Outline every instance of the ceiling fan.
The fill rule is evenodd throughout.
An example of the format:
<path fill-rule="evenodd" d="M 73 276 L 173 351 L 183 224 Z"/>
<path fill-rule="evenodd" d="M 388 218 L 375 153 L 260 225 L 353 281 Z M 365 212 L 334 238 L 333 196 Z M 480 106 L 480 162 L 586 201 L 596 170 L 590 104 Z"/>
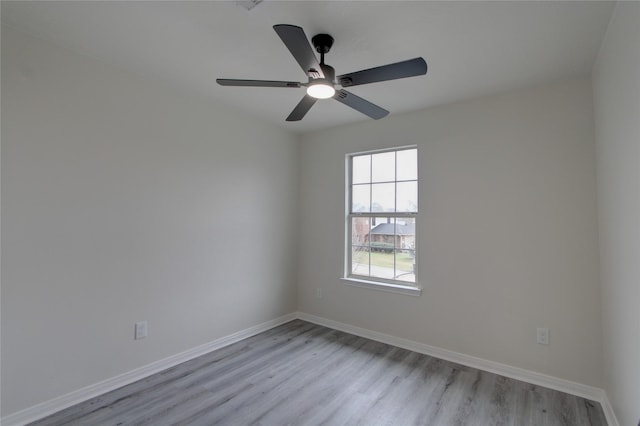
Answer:
<path fill-rule="evenodd" d="M 216 79 L 217 83 L 224 86 L 269 87 L 295 88 L 306 87 L 307 93 L 287 118 L 286 121 L 298 121 L 302 119 L 318 99 L 332 98 L 374 119 L 380 119 L 387 115 L 388 111 L 343 89 L 348 87 L 427 74 L 427 65 L 424 59 L 420 57 L 404 61 L 341 75 L 336 77 L 334 68 L 324 63 L 324 56 L 332 47 L 334 40 L 329 34 L 317 34 L 312 39 L 313 46 L 320 55 L 320 63 L 317 59 L 302 28 L 297 26 L 280 24 L 273 27 L 308 77 L 308 82 L 229 79 Z M 336 89 L 337 85 L 343 87 Z"/>

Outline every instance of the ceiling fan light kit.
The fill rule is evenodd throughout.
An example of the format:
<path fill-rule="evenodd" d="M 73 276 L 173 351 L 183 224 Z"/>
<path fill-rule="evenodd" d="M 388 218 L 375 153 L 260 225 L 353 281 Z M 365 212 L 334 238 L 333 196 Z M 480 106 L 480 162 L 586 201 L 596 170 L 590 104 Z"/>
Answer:
<path fill-rule="evenodd" d="M 308 95 L 317 99 L 326 99 L 330 98 L 334 96 L 336 91 L 332 82 L 322 79 L 317 79 L 308 83 L 307 90 Z"/>
<path fill-rule="evenodd" d="M 294 25 L 274 25 L 274 29 L 308 77 L 308 83 L 284 81 L 258 80 L 216 79 L 217 83 L 224 86 L 257 87 L 278 87 L 291 88 L 306 87 L 307 93 L 285 120 L 290 121 L 298 121 L 302 119 L 318 99 L 325 99 L 332 98 L 374 119 L 379 119 L 389 114 L 388 111 L 343 89 L 336 90 L 336 79 L 341 87 L 347 87 L 427 74 L 427 64 L 422 57 L 341 75 L 336 77 L 334 68 L 324 63 L 324 55 L 330 51 L 334 41 L 333 37 L 327 34 L 318 34 L 312 38 L 313 45 L 322 58 L 319 63 L 302 28 Z"/>

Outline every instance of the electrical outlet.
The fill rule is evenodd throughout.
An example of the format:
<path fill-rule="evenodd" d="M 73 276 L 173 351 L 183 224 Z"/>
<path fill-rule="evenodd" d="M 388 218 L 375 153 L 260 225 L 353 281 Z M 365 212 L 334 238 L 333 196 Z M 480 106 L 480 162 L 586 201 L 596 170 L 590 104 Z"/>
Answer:
<path fill-rule="evenodd" d="M 316 287 L 316 297 L 317 299 L 321 299 L 322 297 L 322 290 L 319 286 L 317 289 Z"/>
<path fill-rule="evenodd" d="M 147 321 L 145 320 L 146 321 L 136 322 L 135 324 L 134 340 L 139 340 L 144 338 L 147 337 L 148 328 L 147 327 Z"/>
<path fill-rule="evenodd" d="M 537 328 L 537 343 L 540 344 L 548 345 L 549 343 L 549 329 L 547 328 Z"/>

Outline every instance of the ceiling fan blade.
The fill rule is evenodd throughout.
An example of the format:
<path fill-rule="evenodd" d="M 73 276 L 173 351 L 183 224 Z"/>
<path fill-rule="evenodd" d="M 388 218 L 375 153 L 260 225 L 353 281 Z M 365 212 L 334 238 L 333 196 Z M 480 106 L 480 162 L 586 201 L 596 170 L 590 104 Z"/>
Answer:
<path fill-rule="evenodd" d="M 389 114 L 390 112 L 368 101 L 342 89 L 343 90 L 338 90 L 334 96 L 334 99 L 372 118 L 377 120 L 382 118 Z"/>
<path fill-rule="evenodd" d="M 257 87 L 278 87 L 293 88 L 297 88 L 301 87 L 301 83 L 297 82 L 283 81 L 254 80 L 230 79 L 216 79 L 217 83 L 224 86 L 234 86 Z"/>
<path fill-rule="evenodd" d="M 305 95 L 286 119 L 286 121 L 300 121 L 306 114 L 315 103 L 318 100 L 308 95 Z"/>
<path fill-rule="evenodd" d="M 348 87 L 353 86 L 377 82 L 398 79 L 426 74 L 427 70 L 427 64 L 423 58 L 419 57 L 413 59 L 391 64 L 346 74 L 337 77 L 337 81 L 344 87 Z"/>
<path fill-rule="evenodd" d="M 311 46 L 302 28 L 297 26 L 281 24 L 273 27 L 305 73 L 308 74 L 310 69 L 314 69 L 317 76 L 314 75 L 314 78 L 324 78 L 323 72 Z"/>

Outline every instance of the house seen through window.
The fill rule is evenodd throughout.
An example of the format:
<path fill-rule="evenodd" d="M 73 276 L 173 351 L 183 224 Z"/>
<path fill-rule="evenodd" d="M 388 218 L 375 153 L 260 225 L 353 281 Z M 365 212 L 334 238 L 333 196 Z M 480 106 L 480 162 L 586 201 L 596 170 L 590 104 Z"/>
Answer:
<path fill-rule="evenodd" d="M 367 153 L 353 154 L 348 157 L 348 184 L 349 196 L 347 236 L 348 246 L 346 273 L 348 278 L 362 279 L 366 281 L 416 286 L 416 221 L 418 210 L 417 149 L 413 147 Z"/>

